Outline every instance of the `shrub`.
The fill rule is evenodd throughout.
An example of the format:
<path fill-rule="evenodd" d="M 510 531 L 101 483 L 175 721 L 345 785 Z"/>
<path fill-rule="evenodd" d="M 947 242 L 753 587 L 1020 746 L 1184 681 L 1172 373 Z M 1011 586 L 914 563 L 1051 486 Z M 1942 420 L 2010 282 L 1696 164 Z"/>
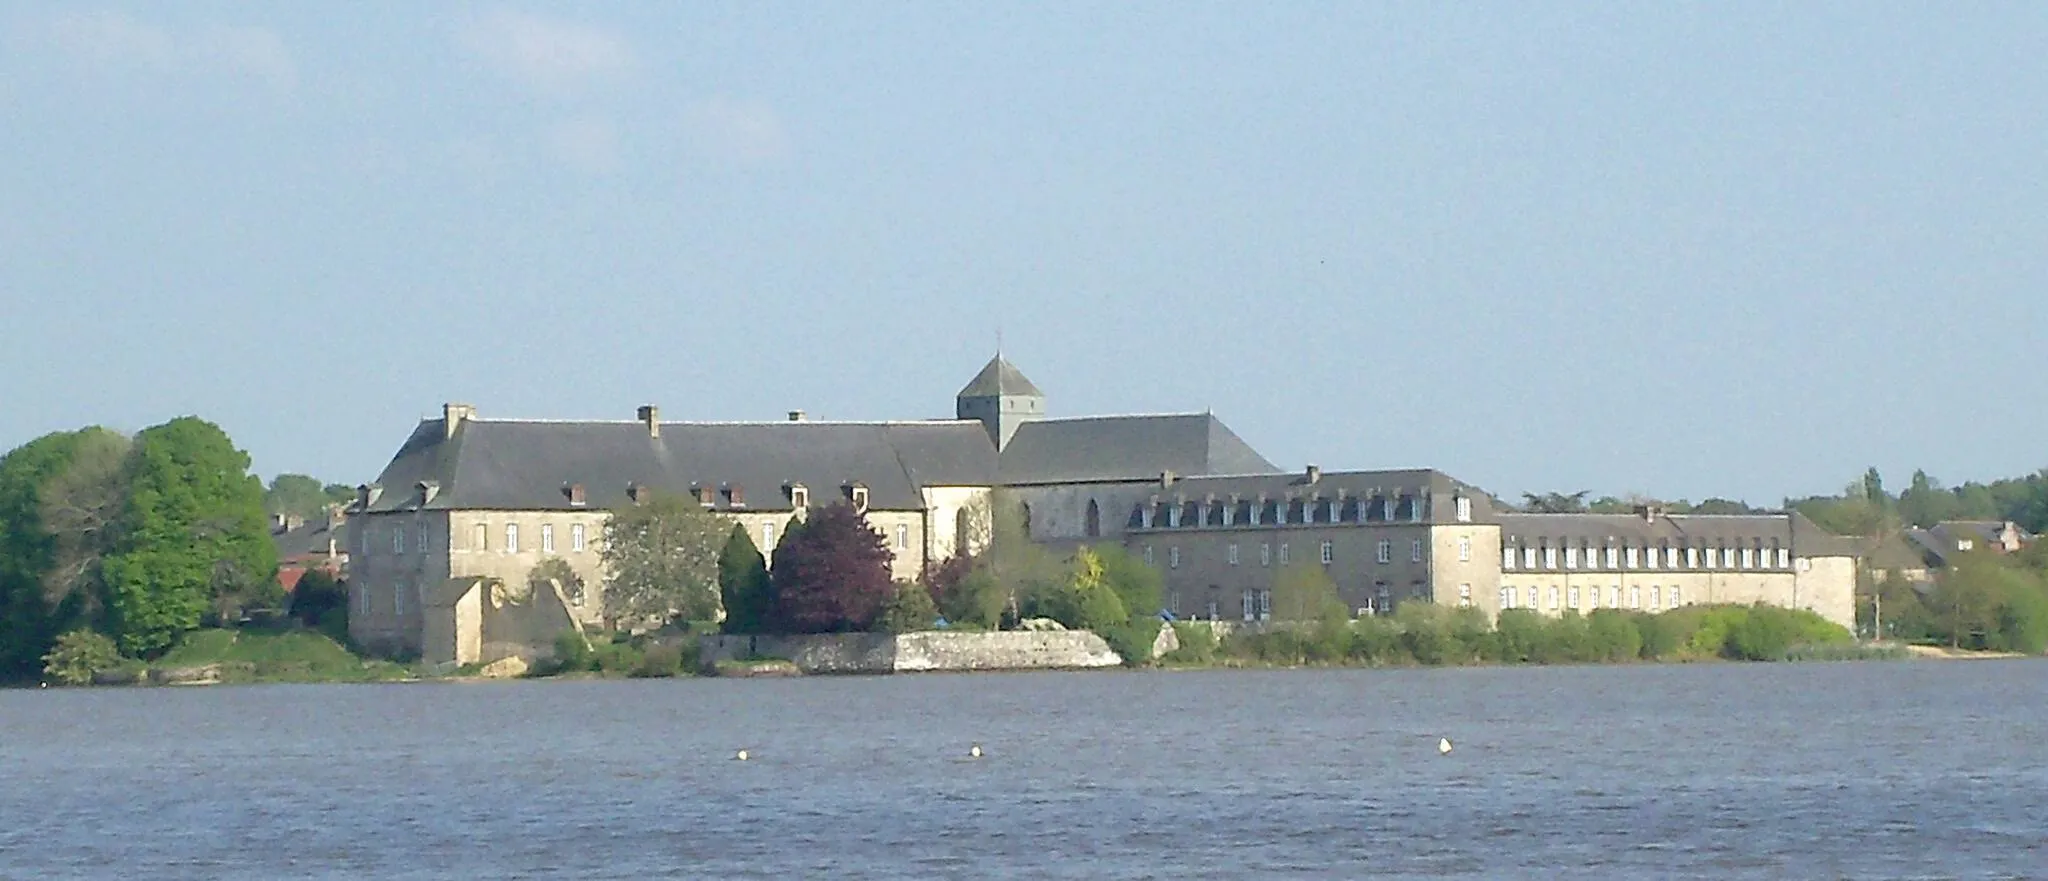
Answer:
<path fill-rule="evenodd" d="M 640 654 L 627 674 L 634 678 L 668 678 L 680 675 L 685 669 L 686 653 L 679 644 L 658 644 L 647 647 Z"/>
<path fill-rule="evenodd" d="M 571 629 L 560 634 L 554 639 L 554 657 L 545 665 L 551 673 L 578 672 L 587 672 L 596 668 L 592 646 L 585 636 Z"/>
<path fill-rule="evenodd" d="M 349 604 L 346 584 L 324 569 L 315 568 L 307 571 L 302 575 L 289 596 L 289 615 L 305 627 L 326 629 L 331 626 L 329 618 L 339 618 L 341 632 L 346 633 L 346 617 Z"/>
<path fill-rule="evenodd" d="M 876 631 L 888 633 L 905 633 L 932 629 L 939 613 L 928 589 L 923 585 L 907 582 L 898 582 L 895 587 L 895 593 L 883 607 L 873 627 Z"/>
<path fill-rule="evenodd" d="M 53 648 L 44 656 L 44 673 L 62 685 L 86 685 L 92 683 L 94 672 L 119 667 L 124 659 L 112 639 L 104 635 L 90 630 L 81 629 L 64 633 L 58 637 Z"/>
<path fill-rule="evenodd" d="M 628 675 L 640 665 L 642 651 L 629 641 L 614 641 L 595 645 L 592 649 L 592 668 L 607 675 Z"/>
<path fill-rule="evenodd" d="M 1349 624 L 1350 642 L 1347 653 L 1350 659 L 1367 663 L 1376 666 L 1382 666 L 1413 662 L 1414 658 L 1403 650 L 1401 633 L 1397 625 L 1386 618 L 1373 616 L 1362 618 Z"/>
<path fill-rule="evenodd" d="M 1162 623 L 1157 617 L 1146 616 L 1121 624 L 1108 626 L 1097 631 L 1129 668 L 1141 666 L 1151 661 L 1151 650 L 1159 634 Z"/>
<path fill-rule="evenodd" d="M 1187 622 L 1175 622 L 1173 626 L 1179 646 L 1160 658 L 1163 663 L 1176 664 L 1208 664 L 1215 660 L 1220 644 L 1213 628 L 1207 624 Z"/>
<path fill-rule="evenodd" d="M 1598 609 L 1589 616 L 1587 649 L 1591 660 L 1613 662 L 1638 659 L 1642 650 L 1642 637 L 1636 625 L 1626 613 L 1613 609 Z"/>
<path fill-rule="evenodd" d="M 1640 635 L 1640 657 L 1650 661 L 1675 657 L 1683 645 L 1686 635 L 1682 630 L 1677 619 L 1670 617 L 1670 613 L 1663 615 L 1644 613 L 1633 613 L 1631 618 Z"/>

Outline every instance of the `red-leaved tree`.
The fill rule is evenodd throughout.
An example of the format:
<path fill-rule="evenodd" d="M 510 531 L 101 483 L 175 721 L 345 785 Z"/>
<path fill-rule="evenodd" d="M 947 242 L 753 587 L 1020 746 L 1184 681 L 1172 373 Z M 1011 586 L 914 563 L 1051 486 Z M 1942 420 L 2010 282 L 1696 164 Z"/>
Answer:
<path fill-rule="evenodd" d="M 868 628 L 896 591 L 891 576 L 891 555 L 883 535 L 871 528 L 861 514 L 843 502 L 811 513 L 804 524 L 786 537 L 776 550 L 770 575 L 775 600 L 772 618 L 778 629 L 793 633 L 822 633 L 856 631 Z"/>

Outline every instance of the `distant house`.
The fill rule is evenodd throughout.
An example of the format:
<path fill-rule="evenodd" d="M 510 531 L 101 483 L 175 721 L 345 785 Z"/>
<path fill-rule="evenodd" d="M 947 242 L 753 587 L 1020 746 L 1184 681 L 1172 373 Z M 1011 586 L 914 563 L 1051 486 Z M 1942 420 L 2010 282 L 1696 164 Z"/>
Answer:
<path fill-rule="evenodd" d="M 349 526 L 346 513 L 341 506 L 329 506 L 324 516 L 311 522 L 293 515 L 276 515 L 272 518 L 271 535 L 279 560 L 278 581 L 287 593 L 293 591 L 306 572 L 319 568 L 337 577 L 345 576 L 348 559 L 348 538 Z"/>
<path fill-rule="evenodd" d="M 1952 565 L 1957 554 L 1985 551 L 2001 554 L 2017 552 L 2036 538 L 2010 521 L 1943 521 L 1928 529 L 1908 529 L 1904 535 L 1919 551 L 1929 568 L 1945 568 Z"/>

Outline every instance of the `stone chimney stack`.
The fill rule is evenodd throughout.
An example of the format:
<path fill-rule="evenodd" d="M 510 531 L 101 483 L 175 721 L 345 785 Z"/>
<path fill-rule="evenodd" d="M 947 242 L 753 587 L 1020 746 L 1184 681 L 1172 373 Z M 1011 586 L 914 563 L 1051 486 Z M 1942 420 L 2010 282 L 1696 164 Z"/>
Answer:
<path fill-rule="evenodd" d="M 444 438 L 452 439 L 462 423 L 476 418 L 476 409 L 473 405 L 458 403 L 445 403 L 443 408 Z"/>
<path fill-rule="evenodd" d="M 1170 470 L 1163 470 L 1160 475 L 1159 481 L 1162 489 L 1169 488 L 1173 485 L 1176 479 L 1176 475 Z"/>
<path fill-rule="evenodd" d="M 789 422 L 803 422 L 807 421 L 807 413 L 803 410 L 790 410 L 787 414 L 787 418 Z"/>
<path fill-rule="evenodd" d="M 659 408 L 653 405 L 644 405 L 638 408 L 637 419 L 646 425 L 650 438 L 660 438 Z"/>
<path fill-rule="evenodd" d="M 1313 464 L 1306 465 L 1304 477 L 1307 484 L 1316 484 L 1320 479 L 1321 473 L 1320 466 Z"/>

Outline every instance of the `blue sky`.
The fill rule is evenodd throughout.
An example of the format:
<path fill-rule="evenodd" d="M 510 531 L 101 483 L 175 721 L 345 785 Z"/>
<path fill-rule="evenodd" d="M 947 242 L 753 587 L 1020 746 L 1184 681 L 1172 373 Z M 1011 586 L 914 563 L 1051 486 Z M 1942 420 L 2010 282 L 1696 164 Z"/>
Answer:
<path fill-rule="evenodd" d="M 1835 490 L 1874 463 L 1899 482 L 1917 465 L 1953 482 L 2025 473 L 2045 465 L 2041 341 L 2048 329 L 2048 5 L 1932 4 L 936 4 L 0 4 L 0 389 L 0 449 L 86 423 L 132 430 L 189 412 L 223 424 L 266 474 L 298 470 L 348 484 L 372 479 L 418 419 L 457 399 L 492 417 L 623 418 L 650 401 L 674 419 L 942 417 L 1002 334 L 1005 353 L 1048 392 L 1054 415 L 1212 409 L 1277 464 L 1346 468 L 1434 466 L 1505 495 L 1552 489 L 1759 500 Z"/>

